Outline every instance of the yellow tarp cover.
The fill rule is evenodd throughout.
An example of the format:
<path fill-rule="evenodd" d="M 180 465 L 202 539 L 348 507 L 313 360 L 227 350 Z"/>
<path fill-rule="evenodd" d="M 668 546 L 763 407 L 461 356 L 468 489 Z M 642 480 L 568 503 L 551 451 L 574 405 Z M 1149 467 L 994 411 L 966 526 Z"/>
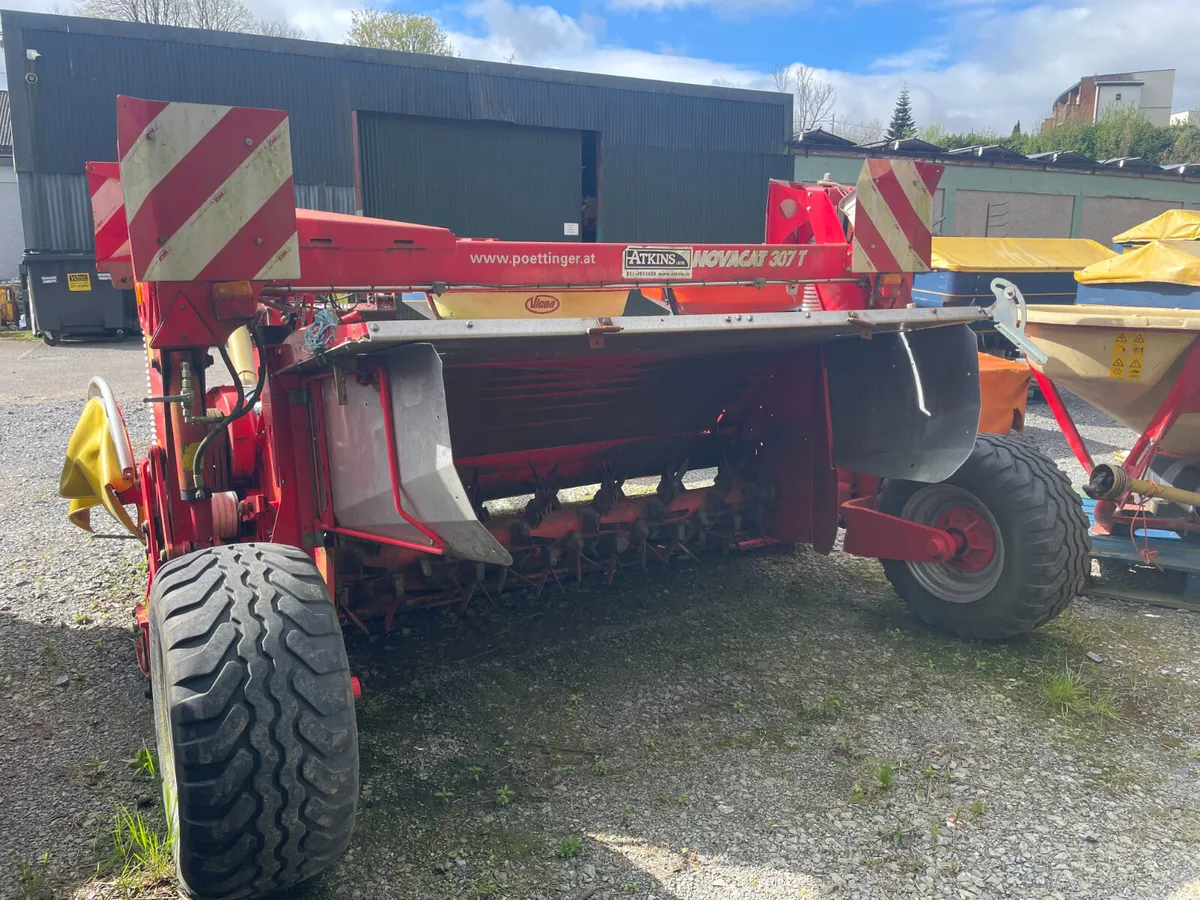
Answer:
<path fill-rule="evenodd" d="M 1069 238 L 1009 238 L 935 237 L 932 242 L 932 266 L 933 270 L 1010 272 L 1017 271 L 1074 271 L 1115 255 L 1114 251 L 1090 240 Z"/>
<path fill-rule="evenodd" d="M 1138 248 L 1092 265 L 1076 273 L 1076 280 L 1082 283 L 1130 283 L 1161 282 L 1200 287 L 1200 242 L 1172 241 L 1153 241 Z"/>
<path fill-rule="evenodd" d="M 66 458 L 60 478 L 59 495 L 70 501 L 69 518 L 72 523 L 91 532 L 90 509 L 100 505 L 132 534 L 141 538 L 140 529 L 133 522 L 116 494 L 133 486 L 133 481 L 124 476 L 111 433 L 103 403 L 94 397 L 88 400 L 68 444 Z"/>
<path fill-rule="evenodd" d="M 1200 240 L 1200 210 L 1171 209 L 1151 219 L 1112 238 L 1115 243 L 1126 243 L 1159 240 Z"/>

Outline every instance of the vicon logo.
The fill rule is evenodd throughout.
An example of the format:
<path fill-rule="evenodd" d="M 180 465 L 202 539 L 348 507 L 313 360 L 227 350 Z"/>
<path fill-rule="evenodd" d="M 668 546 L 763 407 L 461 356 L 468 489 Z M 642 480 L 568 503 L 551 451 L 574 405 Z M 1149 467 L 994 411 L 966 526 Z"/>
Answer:
<path fill-rule="evenodd" d="M 538 315 L 546 315 L 557 311 L 561 304 L 560 299 L 552 295 L 539 295 L 528 297 L 523 306 L 531 313 Z"/>

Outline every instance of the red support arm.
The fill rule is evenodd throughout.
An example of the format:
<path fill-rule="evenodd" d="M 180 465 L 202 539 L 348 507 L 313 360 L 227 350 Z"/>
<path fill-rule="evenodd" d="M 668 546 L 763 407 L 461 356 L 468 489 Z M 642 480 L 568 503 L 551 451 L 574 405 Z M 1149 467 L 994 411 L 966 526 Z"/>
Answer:
<path fill-rule="evenodd" d="M 1200 340 L 1192 345 L 1181 372 L 1152 418 L 1121 465 L 1133 478 L 1142 478 L 1147 469 L 1155 447 L 1170 430 L 1182 414 L 1200 412 Z"/>
<path fill-rule="evenodd" d="M 844 502 L 840 508 L 846 528 L 843 546 L 844 552 L 871 558 L 920 562 L 946 562 L 954 558 L 958 549 L 955 539 L 949 532 L 887 514 L 873 508 L 874 496 Z"/>
<path fill-rule="evenodd" d="M 1085 443 L 1055 384 L 1047 377 L 1035 368 L 1031 368 L 1033 375 L 1055 419 L 1063 433 L 1072 451 L 1086 472 L 1090 473 L 1095 467 L 1094 463 Z"/>

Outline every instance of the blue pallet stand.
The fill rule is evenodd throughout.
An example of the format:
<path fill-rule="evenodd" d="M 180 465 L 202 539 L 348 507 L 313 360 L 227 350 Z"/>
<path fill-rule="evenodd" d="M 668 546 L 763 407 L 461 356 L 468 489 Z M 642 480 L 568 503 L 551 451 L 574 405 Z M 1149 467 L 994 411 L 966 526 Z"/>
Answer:
<path fill-rule="evenodd" d="M 1138 528 L 1132 540 L 1128 531 L 1107 535 L 1090 534 L 1093 558 L 1121 561 L 1133 565 L 1147 565 L 1137 551 L 1148 541 L 1150 549 L 1156 552 L 1155 562 L 1165 570 L 1183 572 L 1186 578 L 1181 607 L 1200 609 L 1200 540 L 1185 538 L 1175 532 L 1151 527 L 1147 529 Z M 1096 501 L 1083 497 L 1083 508 L 1093 526 Z M 1153 526 L 1154 516 L 1147 516 L 1147 523 Z M 1126 590 L 1113 595 L 1132 595 Z M 1134 599 L 1148 599 L 1140 596 Z"/>

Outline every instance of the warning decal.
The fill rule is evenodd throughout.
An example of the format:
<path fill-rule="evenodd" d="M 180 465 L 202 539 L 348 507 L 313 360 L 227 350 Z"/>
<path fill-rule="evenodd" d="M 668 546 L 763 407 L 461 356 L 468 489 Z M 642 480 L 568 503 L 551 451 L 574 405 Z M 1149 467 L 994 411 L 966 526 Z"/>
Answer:
<path fill-rule="evenodd" d="M 1111 358 L 1108 378 L 1140 382 L 1146 361 L 1147 340 L 1144 333 L 1118 332 L 1113 339 L 1111 347 Z"/>
<path fill-rule="evenodd" d="M 80 273 L 68 273 L 67 278 L 68 289 L 73 292 L 86 291 L 91 291 L 90 273 L 86 272 Z"/>

